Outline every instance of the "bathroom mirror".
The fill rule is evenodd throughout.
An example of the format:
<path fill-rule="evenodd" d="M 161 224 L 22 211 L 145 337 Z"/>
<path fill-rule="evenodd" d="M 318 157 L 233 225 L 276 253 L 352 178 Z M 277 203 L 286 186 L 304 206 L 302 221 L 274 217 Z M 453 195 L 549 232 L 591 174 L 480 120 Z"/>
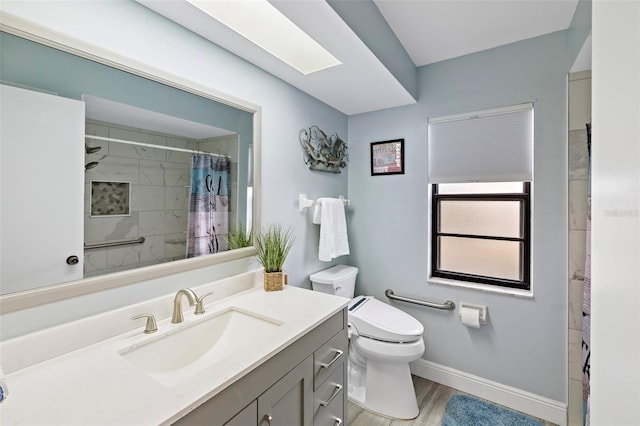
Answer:
<path fill-rule="evenodd" d="M 151 72 L 91 55 L 79 56 L 70 48 L 38 39 L 34 41 L 4 26 L 0 36 L 2 55 L 0 73 L 3 85 L 85 102 L 84 141 L 81 164 L 84 193 L 82 254 L 68 253 L 67 264 L 72 265 L 74 255 L 78 256 L 83 271 L 80 279 L 45 282 L 39 279 L 17 285 L 3 282 L 0 289 L 4 312 L 73 295 L 84 294 L 155 277 L 253 255 L 253 247 L 227 249 L 227 232 L 259 227 L 256 204 L 259 199 L 259 134 L 260 112 L 258 107 L 164 75 L 158 76 Z M 206 202 L 213 212 L 218 233 L 203 243 L 192 242 L 204 232 L 196 230 L 201 213 L 195 206 L 199 204 L 194 175 L 207 163 L 201 184 L 214 194 Z M 55 190 L 63 192 L 81 183 L 64 181 L 47 168 L 46 179 Z M 53 202 L 35 214 L 53 216 L 64 213 L 66 207 Z M 42 256 L 30 256 L 29 268 L 49 275 Z M 71 161 L 63 152 L 56 152 L 56 163 Z M 20 188 L 21 180 L 12 183 L 16 191 L 29 192 L 31 187 Z M 39 219 L 24 219 L 27 224 Z M 38 149 L 33 147 L 33 155 L 37 157 Z M 194 156 L 202 157 L 203 161 L 194 160 Z"/>

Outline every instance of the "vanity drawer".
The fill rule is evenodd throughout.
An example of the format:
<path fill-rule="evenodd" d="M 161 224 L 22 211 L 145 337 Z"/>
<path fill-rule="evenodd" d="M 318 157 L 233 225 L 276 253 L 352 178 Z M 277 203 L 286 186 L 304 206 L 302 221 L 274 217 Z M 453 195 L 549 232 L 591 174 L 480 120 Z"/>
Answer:
<path fill-rule="evenodd" d="M 337 426 L 344 423 L 346 394 L 347 390 L 344 380 L 346 373 L 346 359 L 341 359 L 336 362 L 331 374 L 325 382 L 320 385 L 318 389 L 314 392 L 314 426 Z"/>
<path fill-rule="evenodd" d="M 314 352 L 314 390 L 317 390 L 322 384 L 338 367 L 341 363 L 346 362 L 348 354 L 348 342 L 346 329 L 343 329 L 320 348 Z"/>

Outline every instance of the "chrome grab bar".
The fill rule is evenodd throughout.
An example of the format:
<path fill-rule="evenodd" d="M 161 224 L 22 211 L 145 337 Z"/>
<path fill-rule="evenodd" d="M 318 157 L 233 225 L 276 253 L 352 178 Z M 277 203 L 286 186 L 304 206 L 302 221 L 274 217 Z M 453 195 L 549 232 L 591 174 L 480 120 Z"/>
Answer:
<path fill-rule="evenodd" d="M 99 243 L 84 243 L 84 249 L 91 249 L 109 247 L 124 245 L 133 244 L 142 244 L 146 241 L 144 237 L 140 237 L 136 239 L 116 240 Z"/>
<path fill-rule="evenodd" d="M 390 299 L 396 300 L 404 302 L 411 303 L 419 305 L 438 309 L 449 310 L 455 310 L 455 304 L 453 301 L 449 300 L 443 303 L 437 303 L 415 299 L 396 295 L 390 288 L 385 291 L 385 295 Z"/>

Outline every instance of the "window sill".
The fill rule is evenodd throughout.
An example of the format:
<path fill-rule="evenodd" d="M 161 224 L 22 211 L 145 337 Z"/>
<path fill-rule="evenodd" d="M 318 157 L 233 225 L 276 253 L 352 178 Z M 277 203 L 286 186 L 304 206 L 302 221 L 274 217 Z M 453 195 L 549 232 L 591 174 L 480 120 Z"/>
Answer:
<path fill-rule="evenodd" d="M 498 294 L 528 299 L 532 299 L 534 298 L 532 290 L 526 290 L 503 287 L 499 287 L 490 285 L 460 281 L 442 278 L 437 278 L 431 277 L 427 279 L 427 283 L 432 284 L 441 285 L 464 288 L 474 290 L 490 293 Z"/>

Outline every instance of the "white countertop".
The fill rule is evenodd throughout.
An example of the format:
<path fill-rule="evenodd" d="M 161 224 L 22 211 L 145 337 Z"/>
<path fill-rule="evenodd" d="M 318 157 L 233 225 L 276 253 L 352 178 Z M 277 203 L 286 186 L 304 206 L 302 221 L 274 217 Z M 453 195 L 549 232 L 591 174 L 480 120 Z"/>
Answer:
<path fill-rule="evenodd" d="M 158 332 L 147 335 L 143 333 L 143 326 L 55 357 L 10 372 L 5 378 L 9 391 L 8 397 L 0 406 L 0 424 L 5 425 L 125 425 L 168 424 L 178 419 L 240 378 L 346 306 L 348 299 L 286 285 L 282 291 L 265 292 L 262 287 L 255 287 L 208 304 L 204 315 L 195 316 L 187 303 L 183 303 L 185 323 L 171 325 L 169 317 L 158 321 Z M 173 386 L 165 386 L 119 354 L 124 348 L 143 343 L 172 328 L 186 326 L 195 321 L 200 321 L 231 307 L 243 309 L 281 322 L 276 331 L 263 338 L 259 337 L 247 343 L 246 349 L 202 370 L 197 374 Z M 65 333 L 73 333 L 83 322 L 69 324 Z M 33 339 L 30 350 L 38 350 Z"/>

